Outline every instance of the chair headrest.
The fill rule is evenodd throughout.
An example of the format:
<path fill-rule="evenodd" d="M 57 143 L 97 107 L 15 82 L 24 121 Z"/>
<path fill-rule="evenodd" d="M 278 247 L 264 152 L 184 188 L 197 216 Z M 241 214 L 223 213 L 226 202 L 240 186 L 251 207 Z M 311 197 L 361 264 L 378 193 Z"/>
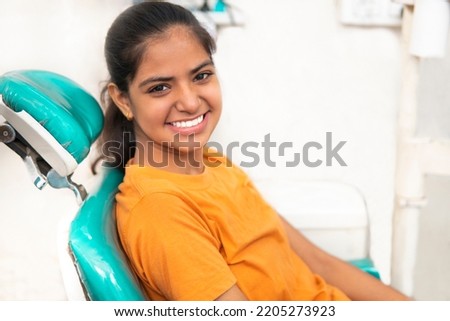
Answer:
<path fill-rule="evenodd" d="M 20 70 L 7 73 L 0 77 L 0 92 L 3 102 L 11 110 L 3 113 L 6 120 L 13 125 L 14 120 L 18 114 L 22 125 L 30 119 L 34 119 L 38 124 L 30 124 L 30 131 L 42 132 L 38 125 L 42 126 L 50 135 L 78 164 L 88 155 L 91 146 L 99 135 L 103 127 L 103 113 L 97 101 L 86 91 L 73 81 L 61 75 L 52 72 L 39 70 Z M 28 141 L 45 160 L 48 147 L 39 149 L 43 142 L 36 143 L 37 147 Z M 33 134 L 28 134 L 27 140 L 33 140 Z M 52 167 L 56 162 L 52 160 L 47 160 Z M 47 136 L 39 134 L 41 140 L 50 140 L 42 136 Z M 71 173 L 59 173 L 63 176 Z M 53 148 L 52 153 L 54 154 L 57 149 Z M 53 142 L 47 144 L 53 145 Z"/>

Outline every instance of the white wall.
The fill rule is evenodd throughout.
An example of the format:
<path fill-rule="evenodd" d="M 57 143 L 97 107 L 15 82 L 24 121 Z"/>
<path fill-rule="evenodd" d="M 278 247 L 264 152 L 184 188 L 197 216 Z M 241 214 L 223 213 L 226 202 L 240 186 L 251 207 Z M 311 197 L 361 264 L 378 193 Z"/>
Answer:
<path fill-rule="evenodd" d="M 344 27 L 337 21 L 337 1 L 291 0 L 273 1 L 235 0 L 230 2 L 236 4 L 246 16 L 245 27 L 226 28 L 220 31 L 216 61 L 222 82 L 224 97 L 224 114 L 214 139 L 225 145 L 232 141 L 250 141 L 261 142 L 269 132 L 275 142 L 291 141 L 298 152 L 306 142 L 315 141 L 324 144 L 326 132 L 332 132 L 334 141 L 347 141 L 340 154 L 348 166 L 339 166 L 308 168 L 303 165 L 287 169 L 283 164 L 288 159 L 280 157 L 275 168 L 262 165 L 246 169 L 257 182 L 264 179 L 323 179 L 338 180 L 356 186 L 366 197 L 371 223 L 371 254 L 385 281 L 389 282 L 391 225 L 391 217 L 393 206 L 393 178 L 395 151 L 395 126 L 400 72 L 399 33 L 397 29 Z M 102 54 L 103 39 L 111 21 L 126 5 L 128 1 L 51 0 L 33 1 L 0 1 L 0 29 L 2 33 L 0 52 L 0 73 L 15 69 L 46 69 L 62 73 L 78 82 L 98 97 L 100 82 L 107 79 Z M 0 299 L 65 299 L 57 266 L 55 245 L 56 225 L 70 203 L 71 210 L 76 208 L 70 195 L 62 191 L 34 191 L 20 161 L 5 148 L 0 146 Z M 236 151 L 232 156 L 234 161 L 239 162 L 239 156 Z"/>
<path fill-rule="evenodd" d="M 414 279 L 414 297 L 420 300 L 450 300 L 450 293 L 448 286 L 450 279 L 448 272 L 450 268 L 450 255 L 448 255 L 450 247 L 450 215 L 450 200 L 448 196 L 450 192 L 450 176 L 438 176 L 427 174 L 425 178 L 425 194 L 427 202 L 420 215 L 417 256 Z M 446 56 L 442 59 L 434 58 L 423 59 L 420 66 L 420 77 L 418 87 L 418 112 L 417 137 L 429 137 L 433 139 L 450 140 L 450 94 L 448 87 L 450 80 L 450 34 L 448 35 Z"/>

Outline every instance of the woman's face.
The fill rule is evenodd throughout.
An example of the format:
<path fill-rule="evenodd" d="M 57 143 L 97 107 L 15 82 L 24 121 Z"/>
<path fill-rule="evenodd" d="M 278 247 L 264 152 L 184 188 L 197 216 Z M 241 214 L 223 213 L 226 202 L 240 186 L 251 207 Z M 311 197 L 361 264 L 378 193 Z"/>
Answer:
<path fill-rule="evenodd" d="M 149 41 L 141 63 L 135 76 L 129 87 L 129 92 L 126 99 L 129 110 L 134 119 L 135 132 L 137 142 L 145 145 L 150 143 L 152 150 L 146 151 L 152 153 L 160 151 L 175 150 L 183 153 L 188 152 L 202 151 L 203 146 L 207 143 L 220 118 L 222 103 L 220 87 L 212 60 L 199 42 L 186 27 L 176 26 L 171 28 L 161 37 Z"/>

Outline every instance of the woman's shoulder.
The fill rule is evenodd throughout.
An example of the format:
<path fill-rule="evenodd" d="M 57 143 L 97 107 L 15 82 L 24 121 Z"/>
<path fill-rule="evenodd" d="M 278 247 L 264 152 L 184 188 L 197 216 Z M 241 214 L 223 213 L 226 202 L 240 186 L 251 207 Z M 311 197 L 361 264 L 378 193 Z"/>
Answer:
<path fill-rule="evenodd" d="M 169 221 L 175 219 L 181 212 L 185 213 L 192 214 L 192 209 L 188 206 L 187 197 L 168 181 L 162 180 L 155 180 L 148 178 L 142 177 L 137 180 L 132 179 L 135 177 L 126 174 L 124 180 L 119 186 L 119 192 L 115 195 L 116 203 L 116 216 L 118 223 L 128 230 L 133 227 L 138 229 L 145 228 L 145 230 L 152 229 L 153 224 L 147 225 L 148 223 L 153 222 Z"/>

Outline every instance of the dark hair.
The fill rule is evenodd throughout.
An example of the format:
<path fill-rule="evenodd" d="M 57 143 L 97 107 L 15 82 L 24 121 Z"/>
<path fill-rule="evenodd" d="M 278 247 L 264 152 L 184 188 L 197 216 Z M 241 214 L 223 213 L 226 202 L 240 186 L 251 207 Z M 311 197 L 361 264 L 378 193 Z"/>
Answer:
<path fill-rule="evenodd" d="M 143 56 L 149 39 L 156 38 L 163 35 L 169 28 L 178 25 L 187 27 L 198 40 L 210 57 L 215 51 L 215 41 L 201 25 L 190 11 L 178 5 L 165 2 L 142 2 L 127 9 L 118 16 L 112 24 L 106 36 L 104 51 L 111 82 L 115 84 L 121 92 L 128 93 L 129 85 L 134 78 Z M 134 156 L 135 140 L 133 121 L 128 121 L 109 96 L 106 83 L 101 94 L 101 101 L 105 109 L 105 125 L 100 140 L 101 155 L 108 157 L 106 161 L 110 166 L 124 168 L 129 159 Z"/>

